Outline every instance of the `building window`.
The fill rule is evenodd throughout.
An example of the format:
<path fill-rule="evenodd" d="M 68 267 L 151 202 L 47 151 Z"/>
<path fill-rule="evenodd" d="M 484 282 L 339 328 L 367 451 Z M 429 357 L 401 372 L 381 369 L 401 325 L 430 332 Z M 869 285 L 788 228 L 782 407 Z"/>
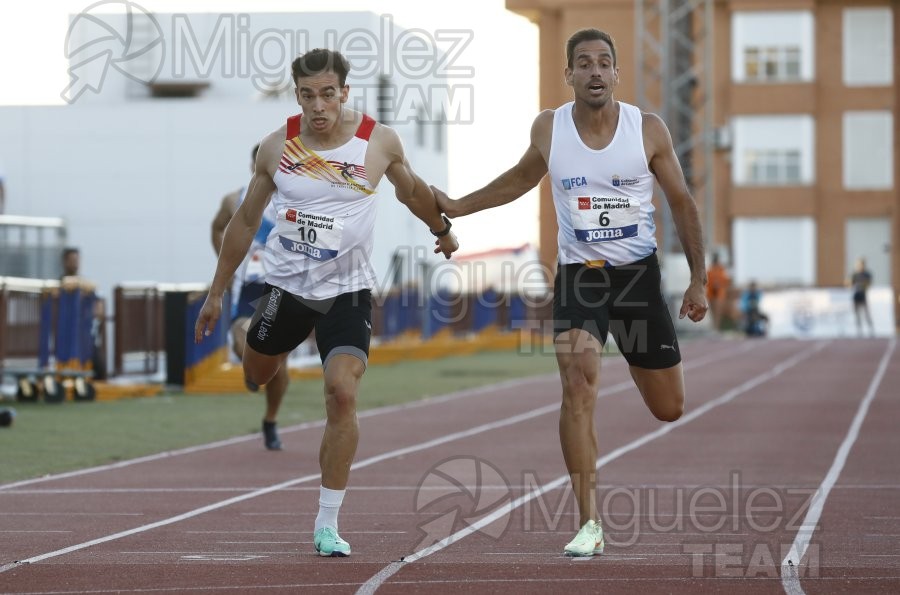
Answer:
<path fill-rule="evenodd" d="M 891 7 L 846 8 L 843 12 L 843 81 L 846 86 L 888 86 L 893 84 L 893 19 Z"/>
<path fill-rule="evenodd" d="M 844 113 L 843 122 L 843 181 L 845 189 L 858 190 L 890 190 L 893 186 L 893 114 L 889 111 L 849 111 Z"/>
<path fill-rule="evenodd" d="M 734 274 L 735 285 L 743 286 L 754 280 L 762 286 L 773 285 L 794 285 L 807 286 L 814 285 L 816 281 L 816 222 L 810 217 L 736 217 L 732 223 L 732 235 Z"/>
<path fill-rule="evenodd" d="M 768 47 L 751 47 L 744 48 L 746 81 L 750 82 L 783 81 L 800 80 L 800 58 L 801 52 L 799 46 L 778 47 L 774 46 Z"/>
<path fill-rule="evenodd" d="M 812 117 L 807 115 L 773 115 L 769 116 L 743 116 L 734 118 L 732 128 L 734 132 L 732 171 L 733 182 L 737 185 L 754 186 L 794 186 L 811 184 L 814 177 L 814 122 Z"/>
<path fill-rule="evenodd" d="M 732 77 L 735 82 L 759 83 L 764 82 L 793 82 L 812 81 L 814 77 L 814 21 L 811 11 L 738 11 L 732 14 Z"/>
<path fill-rule="evenodd" d="M 770 186 L 785 185 L 801 185 L 800 151 L 795 149 L 786 150 L 747 150 L 744 158 L 746 170 L 746 183 L 750 185 L 766 185 Z"/>

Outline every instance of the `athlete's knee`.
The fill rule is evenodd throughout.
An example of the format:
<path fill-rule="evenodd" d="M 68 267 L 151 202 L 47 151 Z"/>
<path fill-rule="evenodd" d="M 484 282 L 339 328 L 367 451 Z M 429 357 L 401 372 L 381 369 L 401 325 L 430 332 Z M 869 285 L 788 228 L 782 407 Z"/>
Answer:
<path fill-rule="evenodd" d="M 674 422 L 681 418 L 684 412 L 684 404 L 683 399 L 671 399 L 664 403 L 654 406 L 651 410 L 653 414 L 658 420 L 666 422 Z"/>
<path fill-rule="evenodd" d="M 584 414 L 592 415 L 597 393 L 597 388 L 596 384 L 592 382 L 583 374 L 574 373 L 563 375 L 563 382 L 562 410 L 564 414 L 577 416 Z"/>
<path fill-rule="evenodd" d="M 568 369 L 562 375 L 562 382 L 564 398 L 573 399 L 584 399 L 590 396 L 595 396 L 596 392 L 596 382 L 580 369 Z"/>
<path fill-rule="evenodd" d="M 257 385 L 264 385 L 269 383 L 278 371 L 279 366 L 273 366 L 267 362 L 264 365 L 258 361 L 253 361 L 247 357 L 245 352 L 242 363 L 245 380 Z"/>
<path fill-rule="evenodd" d="M 245 364 L 243 369 L 245 380 L 251 383 L 259 386 L 268 384 L 273 377 L 274 373 L 262 370 L 256 368 Z"/>
<path fill-rule="evenodd" d="M 350 379 L 340 378 L 326 380 L 325 387 L 326 405 L 326 409 L 330 417 L 336 417 L 342 419 L 354 415 L 356 410 L 356 382 Z"/>

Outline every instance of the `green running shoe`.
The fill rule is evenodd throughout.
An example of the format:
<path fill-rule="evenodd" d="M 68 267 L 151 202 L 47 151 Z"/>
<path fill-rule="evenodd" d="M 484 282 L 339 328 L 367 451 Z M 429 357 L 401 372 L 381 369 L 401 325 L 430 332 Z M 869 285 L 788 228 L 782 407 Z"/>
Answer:
<path fill-rule="evenodd" d="M 335 529 L 331 527 L 324 527 L 314 532 L 314 543 L 316 551 L 320 557 L 346 557 L 350 555 L 351 551 L 350 545 L 340 537 Z"/>

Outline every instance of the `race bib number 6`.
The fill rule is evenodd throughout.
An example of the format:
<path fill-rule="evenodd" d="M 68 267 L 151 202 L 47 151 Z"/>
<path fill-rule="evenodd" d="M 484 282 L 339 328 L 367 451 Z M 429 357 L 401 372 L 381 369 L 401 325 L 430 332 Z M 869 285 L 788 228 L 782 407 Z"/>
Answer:
<path fill-rule="evenodd" d="M 276 225 L 276 232 L 281 247 L 290 252 L 303 255 L 317 261 L 326 261 L 337 257 L 339 253 L 344 222 L 343 218 L 299 211 L 295 209 L 290 208 L 278 213 Z"/>
<path fill-rule="evenodd" d="M 577 241 L 585 243 L 593 243 L 637 237 L 640 214 L 640 207 L 637 200 L 626 197 L 618 197 L 574 196 L 570 199 L 570 208 L 575 236 Z"/>

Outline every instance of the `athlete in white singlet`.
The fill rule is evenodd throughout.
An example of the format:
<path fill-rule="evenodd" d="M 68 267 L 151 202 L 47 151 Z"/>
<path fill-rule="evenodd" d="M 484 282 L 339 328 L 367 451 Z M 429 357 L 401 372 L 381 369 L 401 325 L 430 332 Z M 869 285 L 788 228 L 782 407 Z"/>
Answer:
<path fill-rule="evenodd" d="M 598 452 L 594 414 L 600 374 L 600 353 L 610 331 L 630 366 L 630 372 L 647 406 L 658 419 L 671 422 L 682 416 L 685 393 L 680 351 L 668 309 L 662 296 L 651 203 L 654 181 L 659 183 L 665 194 L 691 270 L 691 282 L 685 293 L 679 316 L 699 322 L 706 314 L 704 249 L 696 205 L 688 190 L 667 129 L 661 118 L 614 99 L 613 92 L 619 80 L 613 38 L 598 29 L 583 29 L 567 40 L 566 83 L 573 87 L 575 101 L 539 114 L 531 129 L 531 144 L 517 165 L 481 189 L 455 201 L 434 188 L 442 210 L 452 218 L 511 202 L 536 186 L 549 173 L 559 230 L 559 262 L 554 285 L 554 335 L 563 393 L 559 427 L 563 453 L 579 509 L 581 530 L 563 549 L 568 556 L 590 556 L 603 551 L 604 539 L 596 504 L 596 467 Z"/>
<path fill-rule="evenodd" d="M 459 248 L 448 219 L 440 214 L 433 192 L 410 168 L 397 132 L 345 107 L 349 90 L 345 80 L 350 66 L 339 52 L 317 49 L 298 57 L 291 67 L 301 114 L 288 119 L 287 124 L 263 139 L 247 195 L 228 225 L 213 282 L 195 326 L 195 341 L 210 333 L 221 314 L 222 297 L 227 284 L 250 245 L 270 196 L 277 212 L 275 229 L 269 236 L 266 253 L 266 291 L 251 321 L 243 361 L 247 386 L 266 384 L 283 367 L 287 355 L 313 331 L 324 367 L 326 423 L 319 456 L 322 478 L 312 542 L 320 556 L 349 556 L 351 546 L 339 536 L 337 519 L 358 441 L 356 402 L 359 384 L 366 367 L 371 329 L 371 292 L 375 279 L 371 258 L 376 203 L 374 191 L 383 176 L 393 184 L 397 198 L 437 236 L 435 252 L 448 257 Z"/>
<path fill-rule="evenodd" d="M 264 254 L 267 238 L 275 223 L 275 212 L 271 202 L 265 209 L 259 228 L 254 236 L 247 254 L 235 272 L 231 289 L 232 302 L 231 315 L 231 323 L 232 347 L 238 358 L 243 358 L 247 330 L 258 301 L 263 295 L 265 288 Z M 266 408 L 262 424 L 262 432 L 265 447 L 270 450 L 281 450 L 281 443 L 277 428 L 277 415 L 289 382 L 288 368 L 284 366 L 265 387 L 266 399 Z M 226 227 L 245 197 L 247 188 L 244 187 L 225 196 L 211 226 L 213 246 L 217 256 L 220 252 Z M 259 145 L 255 145 L 251 153 L 251 173 L 254 168 Z"/>

